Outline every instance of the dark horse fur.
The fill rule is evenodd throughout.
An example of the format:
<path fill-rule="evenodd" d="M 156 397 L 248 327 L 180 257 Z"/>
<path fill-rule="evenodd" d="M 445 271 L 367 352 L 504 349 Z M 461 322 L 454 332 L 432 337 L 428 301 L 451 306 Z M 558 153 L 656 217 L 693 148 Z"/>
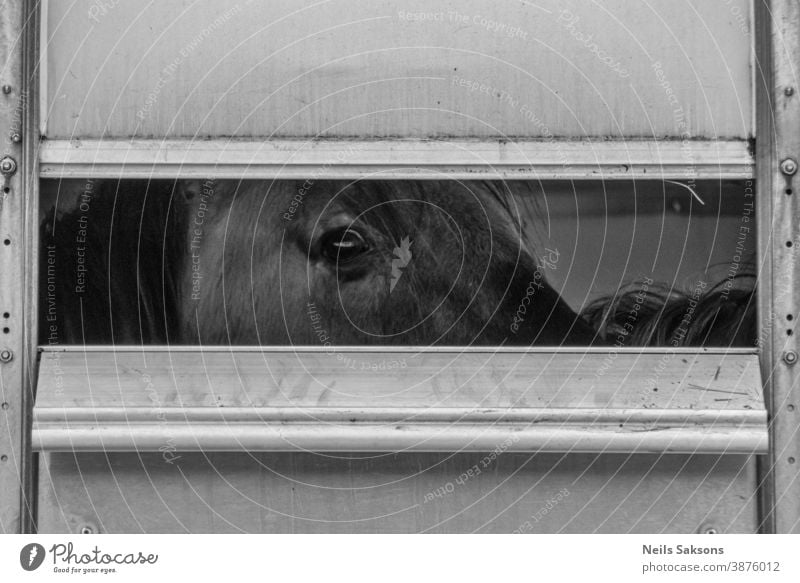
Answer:
<path fill-rule="evenodd" d="M 83 344 L 388 345 L 577 345 L 608 344 L 645 345 L 753 345 L 755 338 L 753 291 L 714 288 L 695 298 L 650 286 L 644 297 L 639 287 L 596 302 L 581 315 L 574 313 L 549 284 L 522 226 L 525 213 L 503 183 L 442 181 L 118 181 L 87 182 L 68 212 L 49 214 L 44 223 L 42 274 L 42 342 Z M 636 326 L 625 317 L 636 311 Z"/>

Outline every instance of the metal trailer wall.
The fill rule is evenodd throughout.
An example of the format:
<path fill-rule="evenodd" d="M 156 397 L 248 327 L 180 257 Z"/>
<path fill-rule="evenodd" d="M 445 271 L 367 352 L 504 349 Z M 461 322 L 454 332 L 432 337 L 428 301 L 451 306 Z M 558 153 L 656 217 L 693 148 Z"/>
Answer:
<path fill-rule="evenodd" d="M 47 3 L 46 35 L 48 51 L 43 83 L 44 134 L 50 139 L 255 137 L 260 138 L 515 138 L 574 139 L 653 138 L 744 140 L 752 136 L 751 43 L 750 8 L 748 0 L 633 3 L 621 0 L 593 3 L 557 0 L 500 3 L 484 0 L 452 2 L 343 0 L 332 2 L 278 0 L 269 2 L 160 2 L 143 11 L 138 3 L 119 2 L 101 12 L 92 0 Z"/>

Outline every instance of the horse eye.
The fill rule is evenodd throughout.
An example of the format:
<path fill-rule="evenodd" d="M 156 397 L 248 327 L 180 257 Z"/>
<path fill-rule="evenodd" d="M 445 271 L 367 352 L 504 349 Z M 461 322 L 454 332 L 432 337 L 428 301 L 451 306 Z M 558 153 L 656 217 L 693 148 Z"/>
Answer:
<path fill-rule="evenodd" d="M 333 231 L 323 236 L 321 243 L 321 254 L 330 261 L 341 264 L 350 262 L 370 249 L 364 238 L 359 232 L 354 230 L 345 228 Z"/>

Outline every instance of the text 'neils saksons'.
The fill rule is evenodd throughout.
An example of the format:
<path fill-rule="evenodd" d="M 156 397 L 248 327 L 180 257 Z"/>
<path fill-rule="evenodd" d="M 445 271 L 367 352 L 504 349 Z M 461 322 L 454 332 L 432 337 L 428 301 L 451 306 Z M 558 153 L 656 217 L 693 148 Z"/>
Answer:
<path fill-rule="evenodd" d="M 670 554 L 709 554 L 724 555 L 724 549 L 720 547 L 705 547 L 690 545 L 677 545 L 673 547 L 668 545 L 663 544 L 661 545 L 643 545 L 642 550 L 643 554 L 657 554 L 661 555 Z"/>

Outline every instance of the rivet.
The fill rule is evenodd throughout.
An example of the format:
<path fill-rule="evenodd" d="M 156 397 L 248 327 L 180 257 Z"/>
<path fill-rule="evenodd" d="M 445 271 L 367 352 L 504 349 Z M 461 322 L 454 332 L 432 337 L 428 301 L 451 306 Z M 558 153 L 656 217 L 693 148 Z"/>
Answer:
<path fill-rule="evenodd" d="M 711 534 L 709 535 L 719 534 L 718 530 L 716 527 L 712 526 L 707 526 L 702 529 L 702 534 Z"/>
<path fill-rule="evenodd" d="M 79 530 L 80 534 L 94 534 L 94 530 L 91 526 L 87 525 L 83 525 Z"/>
<path fill-rule="evenodd" d="M 17 169 L 17 163 L 12 157 L 8 156 L 4 156 L 0 161 L 0 173 L 6 175 L 10 175 L 15 173 Z"/>
<path fill-rule="evenodd" d="M 797 163 L 794 159 L 790 158 L 786 158 L 781 162 L 780 166 L 781 170 L 785 175 L 789 176 L 795 174 L 797 170 Z"/>
<path fill-rule="evenodd" d="M 787 96 L 792 96 L 794 93 L 794 88 L 790 86 L 787 86 L 784 90 L 784 94 Z"/>
<path fill-rule="evenodd" d="M 21 142 L 21 136 L 19 133 L 15 132 L 11 134 L 11 138 L 12 142 L 17 143 Z"/>
<path fill-rule="evenodd" d="M 793 365 L 797 362 L 798 358 L 798 354 L 793 350 L 789 350 L 784 353 L 783 358 L 784 362 L 789 365 Z"/>
<path fill-rule="evenodd" d="M 8 349 L 3 349 L 5 350 L 0 351 L 0 362 L 5 363 L 7 363 L 13 360 L 13 353 L 12 351 Z"/>
<path fill-rule="evenodd" d="M 6 84 L 2 86 L 2 90 L 4 94 L 10 94 L 12 90 L 12 88 L 10 85 Z"/>

